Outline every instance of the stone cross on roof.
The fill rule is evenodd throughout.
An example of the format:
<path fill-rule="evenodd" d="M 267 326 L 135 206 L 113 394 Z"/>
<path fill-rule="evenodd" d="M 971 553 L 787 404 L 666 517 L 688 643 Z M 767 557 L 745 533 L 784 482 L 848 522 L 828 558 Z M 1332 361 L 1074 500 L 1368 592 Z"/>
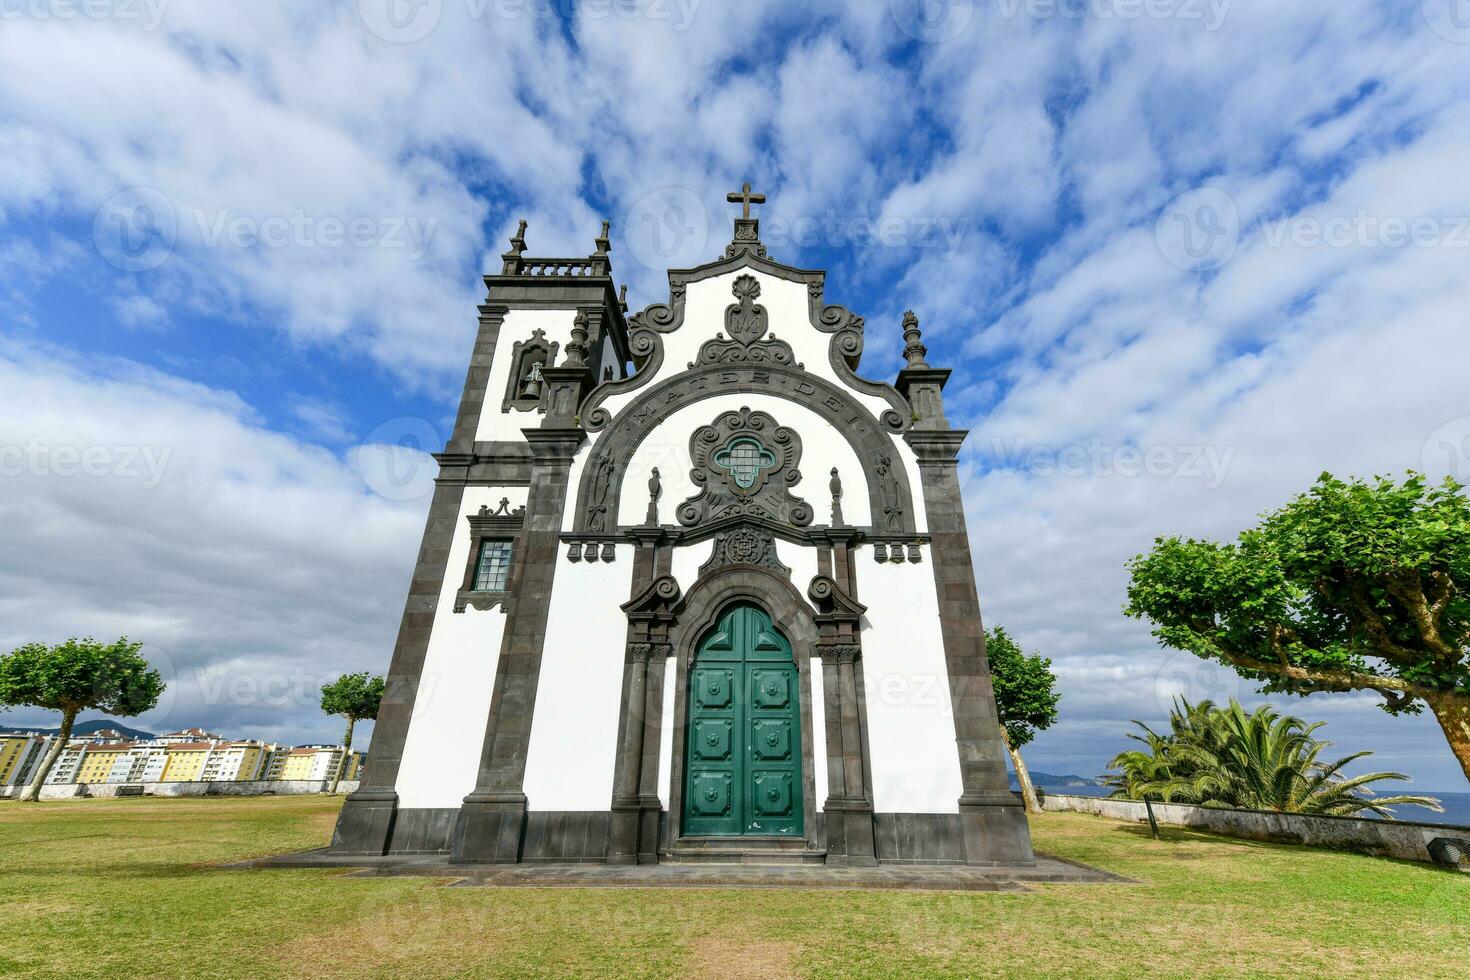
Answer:
<path fill-rule="evenodd" d="M 742 207 L 742 218 L 750 219 L 750 204 L 764 204 L 766 200 L 765 194 L 752 194 L 749 182 L 744 182 L 740 192 L 731 192 L 727 194 L 727 203 L 740 203 Z"/>

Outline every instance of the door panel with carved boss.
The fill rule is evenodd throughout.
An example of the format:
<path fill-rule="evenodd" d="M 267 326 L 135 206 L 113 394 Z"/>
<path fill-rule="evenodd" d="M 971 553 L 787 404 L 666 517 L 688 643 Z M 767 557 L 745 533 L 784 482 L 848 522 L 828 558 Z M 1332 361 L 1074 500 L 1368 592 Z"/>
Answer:
<path fill-rule="evenodd" d="M 799 677 L 790 646 L 761 608 L 743 603 L 725 610 L 716 626 L 702 640 L 690 675 L 683 827 L 684 835 L 802 835 L 803 828 Z"/>

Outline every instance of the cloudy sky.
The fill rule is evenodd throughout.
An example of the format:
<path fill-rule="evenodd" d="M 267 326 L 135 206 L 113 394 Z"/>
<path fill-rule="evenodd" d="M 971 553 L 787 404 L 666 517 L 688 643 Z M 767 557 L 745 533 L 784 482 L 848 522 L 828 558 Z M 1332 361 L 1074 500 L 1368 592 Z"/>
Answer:
<path fill-rule="evenodd" d="M 1034 768 L 1095 775 L 1121 746 L 1129 718 L 1161 721 L 1171 695 L 1254 698 L 1251 687 L 1186 655 L 1159 651 L 1143 625 L 1123 618 L 1124 561 L 1162 533 L 1228 538 L 1327 470 L 1364 475 L 1418 469 L 1470 478 L 1470 401 L 1465 384 L 1470 278 L 1470 12 L 1460 0 L 1294 3 L 1217 0 L 910 0 L 850 5 L 684 0 L 369 0 L 314 4 L 5 0 L 0 16 L 0 646 L 86 634 L 138 638 L 172 681 L 145 728 L 201 724 L 232 734 L 306 742 L 341 734 L 316 708 L 314 689 L 335 672 L 386 667 L 425 511 L 431 464 L 392 445 L 434 450 L 448 434 L 473 333 L 478 280 L 522 217 L 533 254 L 587 254 L 601 218 L 611 219 L 614 267 L 636 309 L 666 297 L 661 270 L 716 258 L 729 234 L 724 193 L 747 179 L 768 195 L 763 238 L 780 261 L 829 269 L 829 296 L 868 317 L 867 376 L 891 378 L 899 364 L 901 311 L 920 314 L 933 361 L 958 368 L 950 414 L 973 431 L 964 462 L 971 527 L 986 617 L 1055 659 L 1064 693 L 1061 722 L 1029 751 Z M 1318 696 L 1290 707 L 1329 722 L 1326 735 L 1433 790 L 1467 788 L 1432 719 L 1389 719 L 1368 696 Z M 43 714 L 13 711 L 4 722 L 55 722 Z"/>

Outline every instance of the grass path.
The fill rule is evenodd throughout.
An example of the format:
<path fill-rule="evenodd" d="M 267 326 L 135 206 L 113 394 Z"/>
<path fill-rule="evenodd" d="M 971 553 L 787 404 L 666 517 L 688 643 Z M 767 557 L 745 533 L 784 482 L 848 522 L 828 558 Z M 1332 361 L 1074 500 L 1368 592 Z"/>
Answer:
<path fill-rule="evenodd" d="M 1140 827 L 1077 814 L 1048 814 L 1033 822 L 1039 848 L 1140 879 L 1139 885 L 1053 885 L 1025 895 L 830 891 L 443 888 L 423 879 L 344 879 L 332 871 L 221 871 L 211 863 L 319 846 L 328 839 L 339 801 L 318 796 L 243 799 L 131 799 L 0 805 L 0 976 L 77 977 L 414 976 L 891 976 L 1356 975 L 1465 976 L 1470 973 L 1470 876 L 1367 857 L 1236 841 L 1171 828 L 1157 843 Z"/>

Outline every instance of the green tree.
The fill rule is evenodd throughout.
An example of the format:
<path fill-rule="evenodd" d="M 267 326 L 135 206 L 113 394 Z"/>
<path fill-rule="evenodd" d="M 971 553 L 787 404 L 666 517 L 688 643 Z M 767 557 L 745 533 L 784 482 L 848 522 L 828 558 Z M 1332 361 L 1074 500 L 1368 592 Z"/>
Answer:
<path fill-rule="evenodd" d="M 1055 687 L 1056 679 L 1049 660 L 1035 654 L 1027 656 L 1002 626 L 986 629 L 986 651 L 991 671 L 1002 737 L 1015 769 L 1027 812 L 1041 812 L 1035 789 L 1020 753 L 1021 748 L 1033 740 L 1038 731 L 1048 728 L 1057 719 L 1057 706 L 1060 696 Z"/>
<path fill-rule="evenodd" d="M 384 679 L 379 676 L 372 676 L 365 672 L 346 674 L 323 686 L 321 696 L 321 709 L 330 715 L 339 715 L 348 718 L 342 758 L 334 774 L 328 793 L 337 793 L 342 774 L 350 759 L 354 728 L 357 721 L 367 719 L 376 719 L 385 687 Z"/>
<path fill-rule="evenodd" d="M 1180 699 L 1171 713 L 1169 733 L 1162 734 L 1135 720 L 1142 733 L 1129 735 L 1146 748 L 1118 754 L 1109 766 L 1119 771 L 1104 778 L 1117 797 L 1296 813 L 1346 816 L 1368 811 L 1391 818 L 1390 805 L 1415 805 L 1442 811 L 1436 798 L 1415 795 L 1375 796 L 1369 786 L 1374 783 L 1408 778 L 1399 772 L 1371 772 L 1348 778 L 1341 774 L 1346 766 L 1373 753 L 1364 750 L 1331 762 L 1320 761 L 1320 756 L 1333 743 L 1316 739 L 1313 733 L 1325 723 L 1307 724 L 1297 717 L 1280 715 L 1268 704 L 1248 713 L 1234 699 L 1223 709 L 1208 701 L 1192 705 Z"/>
<path fill-rule="evenodd" d="M 153 708 L 166 686 L 161 677 L 138 652 L 142 646 L 123 637 L 107 645 L 90 638 L 78 639 L 74 637 L 52 647 L 38 642 L 24 645 L 0 658 L 0 707 L 29 706 L 59 711 L 62 716 L 59 731 L 21 799 L 35 801 L 45 780 L 69 740 L 76 717 L 82 710 L 99 710 L 113 716 L 132 716 Z"/>
<path fill-rule="evenodd" d="M 1470 520 L 1470 501 L 1454 479 L 1433 487 L 1412 472 L 1401 484 L 1389 478 L 1344 481 L 1324 473 L 1313 487 L 1228 544 L 1171 537 L 1156 540 L 1153 550 L 1131 560 L 1127 615 L 1151 621 L 1159 643 L 1229 665 L 1268 692 L 1310 693 L 1367 690 L 1381 694 L 1389 714 L 1416 714 L 1426 706 L 1434 713 L 1456 758 L 1470 780 Z"/>

